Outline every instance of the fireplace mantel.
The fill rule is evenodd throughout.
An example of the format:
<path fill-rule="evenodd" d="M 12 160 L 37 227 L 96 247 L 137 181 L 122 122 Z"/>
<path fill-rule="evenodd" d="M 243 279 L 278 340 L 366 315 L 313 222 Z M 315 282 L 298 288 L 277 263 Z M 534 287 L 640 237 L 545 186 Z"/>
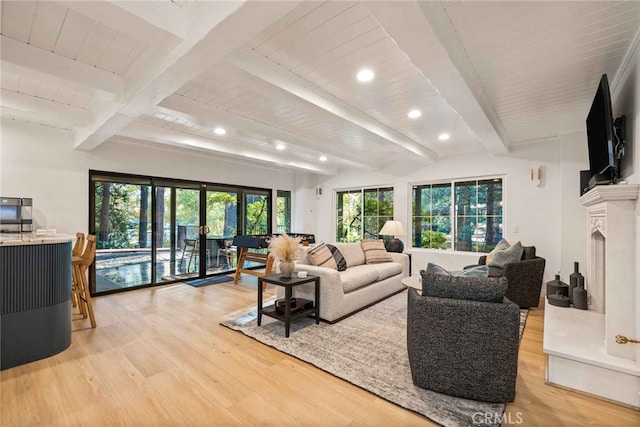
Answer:
<path fill-rule="evenodd" d="M 632 184 L 621 184 L 617 185 L 602 185 L 596 186 L 580 197 L 580 200 L 583 205 L 587 207 L 599 203 L 609 201 L 632 200 L 636 200 L 638 197 L 640 185 Z"/>

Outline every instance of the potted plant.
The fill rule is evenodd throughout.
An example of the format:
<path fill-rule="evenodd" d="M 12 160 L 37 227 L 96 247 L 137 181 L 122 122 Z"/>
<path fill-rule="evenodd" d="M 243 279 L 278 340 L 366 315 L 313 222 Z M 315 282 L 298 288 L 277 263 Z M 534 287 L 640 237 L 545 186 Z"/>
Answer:
<path fill-rule="evenodd" d="M 269 253 L 280 261 L 279 268 L 284 277 L 291 278 L 295 265 L 295 261 L 297 257 L 298 250 L 301 239 L 292 237 L 285 233 L 282 234 L 269 240 Z"/>

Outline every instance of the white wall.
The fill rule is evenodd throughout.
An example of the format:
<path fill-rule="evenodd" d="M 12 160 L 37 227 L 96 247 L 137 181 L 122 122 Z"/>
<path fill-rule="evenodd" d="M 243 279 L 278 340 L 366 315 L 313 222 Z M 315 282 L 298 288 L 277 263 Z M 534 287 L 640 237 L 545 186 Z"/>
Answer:
<path fill-rule="evenodd" d="M 640 49 L 636 43 L 635 49 L 627 64 L 620 73 L 620 83 L 613 88 L 612 99 L 614 116 L 626 114 L 626 132 L 627 148 L 623 164 L 624 179 L 630 183 L 640 184 L 640 53 Z M 636 338 L 640 331 L 640 202 L 637 202 L 636 207 L 635 253 L 636 257 L 635 286 L 636 314 L 635 324 Z M 640 365 L 640 346 L 636 346 L 636 359 Z"/>
<path fill-rule="evenodd" d="M 349 171 L 334 177 L 319 177 L 319 185 L 324 187 L 325 193 L 318 201 L 318 238 L 329 242 L 335 240 L 335 189 L 364 186 L 393 186 L 395 194 L 394 215 L 409 229 L 410 223 L 410 185 L 415 183 L 451 179 L 500 175 L 504 177 L 505 195 L 504 237 L 511 242 L 519 240 L 525 245 L 535 245 L 539 255 L 547 259 L 546 278 L 551 279 L 561 266 L 561 243 L 562 191 L 561 149 L 556 142 L 516 147 L 508 157 L 481 153 L 444 157 L 434 164 L 428 165 L 401 176 L 397 176 L 376 172 Z M 409 239 L 404 237 L 406 250 L 412 252 L 414 273 L 425 267 L 427 262 L 435 262 L 446 268 L 455 269 L 477 262 L 478 254 L 409 248 Z M 539 188 L 530 181 L 530 168 L 540 166 L 543 170 L 543 182 Z M 575 196 L 579 192 L 576 185 Z M 513 231 L 517 225 L 519 232 Z"/>
<path fill-rule="evenodd" d="M 0 154 L 0 196 L 30 197 L 34 198 L 34 219 L 37 226 L 51 226 L 63 233 L 72 233 L 88 231 L 89 169 L 220 183 L 267 188 L 276 189 L 295 191 L 294 173 L 246 165 L 221 159 L 208 155 L 190 154 L 173 150 L 151 148 L 146 145 L 107 142 L 90 153 L 73 149 L 72 134 L 42 126 L 25 124 L 4 120 L 2 124 Z"/>

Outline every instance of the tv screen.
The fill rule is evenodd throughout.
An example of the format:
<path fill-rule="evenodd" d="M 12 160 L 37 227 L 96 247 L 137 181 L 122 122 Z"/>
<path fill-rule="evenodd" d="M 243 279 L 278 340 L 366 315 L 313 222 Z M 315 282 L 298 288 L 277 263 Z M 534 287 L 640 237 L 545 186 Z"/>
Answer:
<path fill-rule="evenodd" d="M 591 175 L 603 174 L 612 171 L 615 166 L 614 145 L 614 131 L 611 101 L 607 75 L 604 74 L 601 79 L 590 110 L 586 120 L 590 169 Z"/>

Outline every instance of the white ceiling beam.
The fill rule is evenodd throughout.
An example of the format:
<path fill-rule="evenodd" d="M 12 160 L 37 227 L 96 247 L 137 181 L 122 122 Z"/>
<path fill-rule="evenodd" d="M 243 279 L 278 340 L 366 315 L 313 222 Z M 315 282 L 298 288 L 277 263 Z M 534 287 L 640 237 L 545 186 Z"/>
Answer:
<path fill-rule="evenodd" d="M 128 88 L 124 106 L 120 108 L 112 108 L 104 111 L 91 127 L 76 133 L 75 138 L 76 149 L 91 150 L 115 134 L 128 123 L 121 116 L 129 117 L 129 123 L 136 119 L 139 115 L 151 112 L 160 101 L 177 90 L 187 82 L 193 79 L 221 60 L 228 54 L 257 35 L 265 28 L 282 17 L 299 3 L 291 0 L 290 2 L 208 2 L 206 10 L 211 13 L 200 16 L 200 20 L 208 22 L 209 32 L 199 31 L 193 34 L 172 52 L 164 57 L 159 65 L 153 69 L 141 70 L 141 74 L 144 78 Z"/>
<path fill-rule="evenodd" d="M 264 80 L 273 85 L 298 97 L 303 100 L 354 124 L 404 149 L 429 161 L 434 161 L 438 158 L 435 152 L 423 146 L 348 104 L 343 100 L 316 86 L 270 60 L 249 49 L 242 48 L 227 57 L 228 61 L 239 68 Z"/>
<path fill-rule="evenodd" d="M 222 124 L 239 130 L 250 138 L 267 141 L 277 140 L 295 147 L 297 152 L 301 150 L 306 154 L 311 154 L 317 157 L 319 154 L 325 154 L 333 157 L 343 165 L 363 169 L 374 169 L 374 165 L 349 159 L 344 151 L 338 152 L 331 150 L 323 149 L 322 153 L 313 148 L 317 143 L 306 137 L 294 134 L 286 130 L 210 105 L 206 105 L 179 95 L 174 94 L 164 99 L 159 105 L 157 112 L 180 118 L 211 128 Z"/>
<path fill-rule="evenodd" d="M 287 155 L 279 155 L 242 146 L 241 141 L 231 141 L 223 143 L 210 138 L 183 133 L 178 131 L 138 122 L 133 122 L 118 134 L 130 138 L 140 139 L 177 147 L 191 149 L 210 153 L 214 152 L 240 159 L 247 159 L 274 166 L 300 170 L 325 175 L 337 175 L 338 169 L 314 162 L 308 162 L 292 159 Z"/>
<path fill-rule="evenodd" d="M 68 82 L 75 86 L 80 86 L 89 90 L 98 90 L 110 94 L 119 94 L 123 92 L 124 83 L 122 78 L 114 74 L 67 58 L 16 40 L 0 35 L 0 56 L 2 60 L 3 70 L 18 73 L 23 69 L 29 70 L 28 72 L 40 75 L 47 74 L 61 82 Z M 5 69 L 5 65 L 12 65 Z"/>
<path fill-rule="evenodd" d="M 161 7 L 158 2 L 118 2 L 96 1 L 58 1 L 61 5 L 84 15 L 106 26 L 124 33 L 144 42 L 158 46 L 165 46 L 169 49 L 179 44 L 182 39 L 183 31 L 177 30 L 175 24 L 169 25 L 162 15 L 167 13 L 166 8 L 159 9 L 154 13 L 147 14 L 152 9 Z M 138 5 L 126 4 L 128 3 L 142 3 Z"/>
<path fill-rule="evenodd" d="M 35 117 L 51 122 L 61 122 L 67 125 L 72 124 L 74 127 L 79 126 L 85 126 L 92 121 L 92 115 L 90 111 L 80 108 L 16 92 L 6 89 L 2 89 L 0 93 L 0 97 L 2 108 L 21 111 L 24 114 L 29 113 L 33 113 Z"/>
<path fill-rule="evenodd" d="M 386 32 L 407 55 L 415 66 L 419 68 L 432 84 L 479 138 L 487 149 L 496 154 L 508 154 L 509 145 L 494 109 L 471 68 L 465 53 L 443 11 L 440 2 L 404 1 L 400 2 L 362 2 Z M 465 65 L 461 58 L 466 58 L 467 64 Z"/>

